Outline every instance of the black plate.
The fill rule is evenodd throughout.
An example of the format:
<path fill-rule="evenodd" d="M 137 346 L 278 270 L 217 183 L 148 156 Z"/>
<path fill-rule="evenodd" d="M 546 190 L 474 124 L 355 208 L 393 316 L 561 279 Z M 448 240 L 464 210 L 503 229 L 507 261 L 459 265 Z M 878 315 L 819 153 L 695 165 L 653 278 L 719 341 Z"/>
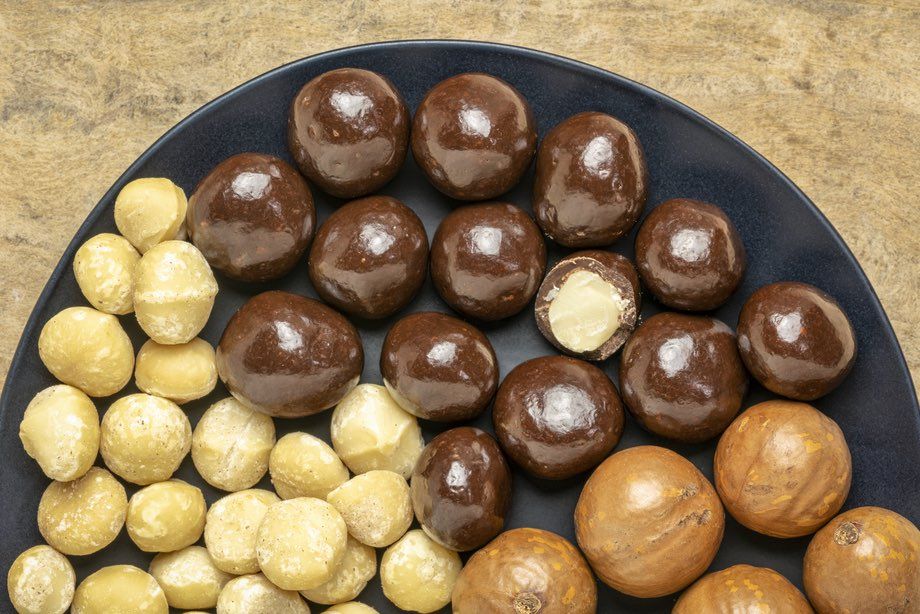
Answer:
<path fill-rule="evenodd" d="M 39 499 L 48 481 L 22 448 L 16 433 L 25 407 L 35 393 L 56 382 L 39 361 L 36 342 L 43 323 L 66 306 L 85 304 L 71 272 L 72 256 L 79 245 L 95 233 L 115 231 L 111 207 L 118 190 L 131 179 L 149 176 L 169 176 L 189 193 L 213 166 L 230 155 L 246 151 L 266 152 L 289 159 L 283 134 L 290 100 L 307 80 L 327 70 L 348 66 L 367 68 L 390 77 L 413 110 L 430 87 L 446 77 L 469 70 L 495 74 L 516 86 L 532 104 L 541 135 L 566 117 L 586 110 L 604 111 L 623 119 L 637 131 L 646 152 L 650 178 L 649 207 L 673 197 L 692 197 L 716 203 L 733 219 L 742 236 L 751 262 L 742 287 L 715 315 L 734 327 L 741 304 L 757 287 L 776 280 L 799 280 L 818 285 L 838 299 L 854 323 L 858 340 L 858 358 L 853 372 L 838 390 L 814 403 L 842 426 L 852 453 L 854 478 L 846 508 L 870 504 L 888 507 L 919 523 L 920 507 L 920 410 L 907 367 L 890 325 L 866 277 L 843 241 L 807 197 L 771 164 L 739 140 L 695 112 L 656 91 L 591 66 L 536 51 L 492 44 L 461 42 L 398 42 L 363 46 L 330 52 L 289 64 L 250 81 L 196 111 L 161 138 L 127 170 L 101 200 L 71 242 L 37 302 L 13 360 L 0 405 L 0 455 L 5 461 L 0 477 L 1 559 L 4 574 L 17 554 L 42 541 L 34 520 Z M 506 527 L 539 526 L 574 540 L 572 513 L 585 476 L 559 483 L 538 482 L 516 471 L 512 510 Z M 778 540 L 752 533 L 729 518 L 725 538 L 712 569 L 743 563 L 772 567 L 801 586 L 801 560 L 809 538 Z M 484 327 L 497 351 L 502 375 L 527 358 L 554 353 L 536 329 L 531 309 L 508 320 Z M 438 193 L 409 159 L 395 180 L 382 190 L 416 209 L 431 237 L 440 219 L 457 204 Z M 202 337 L 215 344 L 232 313 L 250 296 L 269 287 L 246 285 L 219 278 L 221 294 Z M 90 557 L 72 557 L 79 579 L 105 564 L 130 563 L 146 568 L 151 557 L 138 551 L 123 532 L 114 545 Z M 648 435 L 630 420 L 618 449 L 645 443 L 668 446 L 686 455 L 710 477 L 715 443 L 695 446 L 676 445 Z M 676 596 L 645 601 L 628 597 L 600 585 L 599 612 L 666 612 Z M 367 355 L 363 381 L 379 383 L 378 356 L 384 334 L 396 318 L 378 322 L 358 322 Z M 329 412 L 303 420 L 277 421 L 278 434 L 304 429 L 328 440 Z M 417 310 L 449 311 L 428 282 L 416 300 L 398 316 Z M 303 264 L 274 287 L 314 296 Z M 188 458 L 176 476 L 201 486 L 210 504 L 222 495 L 199 478 Z M 396 611 L 382 595 L 376 578 L 360 598 L 383 612 Z M 533 171 L 505 198 L 528 210 Z M 193 424 L 209 404 L 227 395 L 222 385 L 210 397 L 186 406 Z M 341 202 L 314 191 L 321 221 Z M 132 315 L 121 318 L 137 349 L 144 339 Z M 755 382 L 745 405 L 770 398 Z M 632 235 L 613 248 L 632 257 Z M 615 380 L 618 358 L 602 365 Z M 642 313 L 645 317 L 661 309 L 649 300 Z M 567 252 L 551 245 L 551 264 Z M 489 412 L 475 423 L 491 431 Z M 426 440 L 442 429 L 425 425 Z M 99 399 L 96 405 L 102 413 L 111 400 Z"/>

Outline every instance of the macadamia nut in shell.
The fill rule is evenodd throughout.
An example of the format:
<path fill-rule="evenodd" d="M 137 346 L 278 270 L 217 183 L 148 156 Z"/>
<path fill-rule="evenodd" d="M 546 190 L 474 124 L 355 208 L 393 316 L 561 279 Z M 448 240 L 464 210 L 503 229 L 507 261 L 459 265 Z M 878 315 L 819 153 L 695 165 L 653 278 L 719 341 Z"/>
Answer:
<path fill-rule="evenodd" d="M 215 566 L 223 571 L 233 574 L 245 574 L 256 573 L 260 570 L 256 554 L 257 533 L 270 505 L 279 501 L 278 497 L 270 491 L 258 489 L 250 489 L 231 494 L 216 501 L 207 512 L 204 534 L 204 540 Z"/>
<path fill-rule="evenodd" d="M 191 546 L 181 550 L 156 555 L 150 563 L 149 571 L 162 588 L 171 607 L 186 610 L 194 608 L 213 608 L 224 585 L 230 580 L 232 576 L 216 568 L 207 550 L 199 546 Z"/>
<path fill-rule="evenodd" d="M 75 572 L 67 558 L 49 546 L 39 545 L 26 550 L 13 561 L 7 576 L 8 595 L 15 610 L 21 614 L 62 614 L 68 610 L 74 595 L 75 585 Z"/>
<path fill-rule="evenodd" d="M 130 539 L 144 552 L 171 552 L 194 544 L 201 536 L 205 525 L 206 505 L 202 492 L 196 487 L 179 480 L 170 480 L 150 485 L 138 491 L 131 498 L 127 509 L 126 525 Z"/>
<path fill-rule="evenodd" d="M 309 590 L 300 591 L 304 597 L 313 602 L 323 604 L 334 604 L 353 599 L 359 595 L 376 573 L 377 567 L 375 550 L 363 544 L 349 535 L 347 542 L 344 556 L 330 579 L 322 585 Z"/>
<path fill-rule="evenodd" d="M 147 614 L 168 614 L 169 608 L 164 592 L 153 577 L 139 568 L 129 565 L 115 565 L 105 567 L 85 578 L 76 589 L 71 614 L 112 614 L 116 613 Z"/>
<path fill-rule="evenodd" d="M 142 254 L 161 242 L 182 237 L 187 209 L 187 201 L 184 191 L 167 178 L 142 178 L 133 181 L 124 186 L 116 198 L 114 210 L 115 223 L 119 231 Z"/>
<path fill-rule="evenodd" d="M 84 475 L 94 463 L 99 450 L 100 430 L 98 413 L 91 399 L 80 390 L 68 385 L 56 385 L 45 389 L 37 394 L 28 405 L 19 428 L 19 437 L 27 454 L 35 459 L 47 477 L 60 481 L 71 481 Z"/>
<path fill-rule="evenodd" d="M 741 564 L 708 574 L 696 582 L 683 593 L 675 605 L 672 614 L 697 614 L 704 612 L 808 614 L 815 614 L 802 593 L 787 579 L 772 569 Z"/>
<path fill-rule="evenodd" d="M 105 313 L 121 315 L 133 312 L 133 295 L 135 279 L 135 268 L 141 257 L 128 240 L 121 236 L 109 233 L 102 233 L 87 240 L 77 251 L 74 257 L 73 267 L 76 280 L 84 296 L 93 307 Z"/>
<path fill-rule="evenodd" d="M 224 587 L 218 599 L 217 610 L 218 614 L 310 614 L 310 609 L 297 592 L 284 590 L 274 585 L 263 574 L 258 573 L 233 578 Z"/>
<path fill-rule="evenodd" d="M 388 548 L 382 557 L 380 571 L 382 588 L 386 597 L 400 609 L 423 613 L 435 612 L 450 603 L 452 590 L 463 565 L 458 554 L 436 543 L 421 530 L 416 529 L 408 532 L 397 542 Z"/>
<path fill-rule="evenodd" d="M 138 388 L 149 394 L 160 396 L 181 404 L 206 396 L 216 387 L 217 375 L 214 348 L 206 341 L 200 338 L 195 338 L 187 343 L 174 345 L 161 345 L 149 339 L 141 348 L 136 359 L 135 378 Z"/>
<path fill-rule="evenodd" d="M 373 470 L 352 478 L 328 494 L 327 501 L 333 505 L 343 517 L 350 534 L 362 543 L 375 547 L 386 547 L 393 543 L 403 535 L 410 528 L 413 518 L 413 514 L 408 483 L 402 476 L 391 471 L 381 470 Z"/>
<path fill-rule="evenodd" d="M 317 437 L 304 432 L 292 432 L 282 437 L 273 447 L 269 460 L 269 469 L 273 486 L 280 497 L 286 499 L 301 497 L 313 497 L 324 499 L 333 490 L 348 480 L 349 474 L 345 466 L 330 446 Z"/>

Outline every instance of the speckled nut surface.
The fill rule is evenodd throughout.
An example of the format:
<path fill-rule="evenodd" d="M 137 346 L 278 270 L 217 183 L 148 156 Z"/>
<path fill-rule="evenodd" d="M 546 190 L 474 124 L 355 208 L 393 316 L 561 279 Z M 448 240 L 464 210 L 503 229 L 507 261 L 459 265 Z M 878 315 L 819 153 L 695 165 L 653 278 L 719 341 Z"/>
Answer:
<path fill-rule="evenodd" d="M 150 339 L 144 343 L 137 355 L 135 369 L 135 381 L 139 389 L 146 393 L 166 398 L 181 404 L 206 396 L 215 388 L 217 380 L 217 374 L 214 349 L 207 341 L 196 337 L 187 343 L 175 345 L 161 345 Z"/>
<path fill-rule="evenodd" d="M 207 512 L 204 534 L 204 541 L 215 565 L 223 571 L 233 574 L 250 574 L 260 571 L 256 553 L 257 531 L 270 505 L 280 500 L 274 492 L 258 489 L 250 489 L 228 495 L 216 501 Z"/>
<path fill-rule="evenodd" d="M 139 393 L 120 398 L 111 405 L 102 418 L 101 427 L 100 452 L 107 467 L 118 476 L 132 483 L 144 485 L 169 479 L 177 469 L 190 450 L 192 431 L 187 415 L 174 403 L 160 397 Z"/>
<path fill-rule="evenodd" d="M 233 577 L 216 568 L 207 550 L 199 546 L 190 546 L 181 550 L 156 555 L 150 563 L 149 572 L 163 589 L 170 607 L 187 610 L 193 608 L 213 608 L 224 585 Z"/>
<path fill-rule="evenodd" d="M 129 565 L 115 565 L 102 568 L 84 579 L 77 588 L 73 601 L 72 614 L 113 614 L 117 613 L 146 614 L 168 614 L 169 608 L 164 592 L 151 575 L 136 567 Z"/>
<path fill-rule="evenodd" d="M 82 477 L 69 482 L 52 482 L 43 493 L 38 508 L 37 517 L 39 530 L 47 543 L 57 550 L 68 555 L 87 555 L 98 551 L 110 544 L 119 534 L 125 522 L 128 501 L 124 487 L 105 469 L 93 467 Z"/>
<path fill-rule="evenodd" d="M 412 523 L 413 515 L 408 484 L 402 476 L 391 471 L 375 470 L 355 476 L 328 494 L 327 501 L 335 507 L 343 517 L 350 534 L 362 543 L 374 547 L 386 547 L 393 543 L 407 531 Z"/>
<path fill-rule="evenodd" d="M 135 281 L 135 268 L 141 256 L 124 237 L 109 233 L 102 233 L 87 240 L 77 251 L 74 257 L 73 268 L 76 280 L 84 296 L 94 308 L 105 313 L 124 315 L 133 312 L 133 296 Z"/>
<path fill-rule="evenodd" d="M 92 400 L 80 390 L 68 385 L 55 385 L 40 391 L 28 404 L 19 427 L 19 437 L 27 454 L 36 460 L 46 476 L 56 481 L 71 481 L 85 474 L 94 463 L 99 450 L 100 430 L 98 413 Z"/>
<path fill-rule="evenodd" d="M 75 572 L 67 558 L 49 546 L 40 545 L 27 549 L 14 560 L 7 575 L 8 595 L 13 606 L 19 614 L 62 614 L 68 610 L 74 595 L 75 585 Z"/>
<path fill-rule="evenodd" d="M 218 614 L 310 614 L 310 609 L 297 592 L 283 590 L 274 585 L 261 572 L 238 577 L 231 580 L 225 585 L 219 596 L 216 610 Z"/>
<path fill-rule="evenodd" d="M 348 480 L 349 475 L 348 470 L 330 446 L 324 441 L 308 433 L 296 432 L 287 434 L 278 440 L 271 452 L 268 465 L 272 483 L 279 496 L 285 500 L 300 497 L 312 497 L 325 499 L 328 493 Z"/>
<path fill-rule="evenodd" d="M 38 342 L 39 355 L 44 365 L 61 382 L 77 387 L 90 396 L 105 397 L 117 393 L 129 382 L 134 366 L 134 351 L 130 340 L 116 317 L 88 307 L 70 307 L 53 316 L 43 327 Z"/>
<path fill-rule="evenodd" d="M 170 552 L 184 548 L 193 544 L 201 537 L 204 527 L 207 507 L 201 490 L 180 480 L 170 480 L 153 484 L 136 492 L 129 501 L 126 520 L 126 526 L 130 539 L 144 552 Z"/>
<path fill-rule="evenodd" d="M 843 433 L 833 420 L 808 404 L 775 399 L 755 405 L 744 412 L 728 427 L 718 443 L 714 463 L 715 485 L 726 508 L 737 521 L 755 531 L 779 538 L 798 537 L 812 533 L 822 526 L 839 511 L 849 492 L 852 474 L 851 456 Z"/>
<path fill-rule="evenodd" d="M 192 460 L 200 475 L 212 486 L 227 491 L 240 491 L 254 486 L 265 474 L 269 465 L 269 456 L 275 443 L 275 428 L 272 418 L 248 408 L 231 396 L 210 406 L 201 417 L 192 436 L 191 448 Z"/>
<path fill-rule="evenodd" d="M 184 234 L 184 223 L 187 211 L 187 200 L 183 190 L 166 178 L 142 178 L 133 181 L 124 186 L 116 198 L 114 210 L 115 223 L 120 233 L 142 254 L 161 242 L 179 238 Z"/>
<path fill-rule="evenodd" d="M 347 542 L 344 556 L 336 568 L 332 577 L 326 582 L 310 590 L 300 591 L 303 596 L 314 603 L 325 604 L 334 604 L 353 599 L 359 595 L 376 573 L 377 567 L 376 554 L 374 549 L 361 543 L 349 535 Z"/>
<path fill-rule="evenodd" d="M 813 610 L 804 596 L 790 581 L 772 569 L 741 564 L 708 574 L 696 582 L 683 593 L 675 605 L 672 614 L 698 614 L 704 612 L 722 613 L 749 612 L 773 612 L 787 614 L 815 614 Z"/>
<path fill-rule="evenodd" d="M 351 601 L 351 602 L 341 603 L 333 606 L 324 611 L 324 614 L 379 614 L 377 610 L 363 603 Z"/>
<path fill-rule="evenodd" d="M 425 614 L 436 611 L 450 603 L 452 591 L 462 566 L 459 555 L 455 552 L 447 549 L 433 541 L 422 531 L 417 529 L 408 532 L 401 539 L 386 550 L 381 560 L 380 571 L 381 582 L 384 594 L 395 605 L 401 609 Z"/>

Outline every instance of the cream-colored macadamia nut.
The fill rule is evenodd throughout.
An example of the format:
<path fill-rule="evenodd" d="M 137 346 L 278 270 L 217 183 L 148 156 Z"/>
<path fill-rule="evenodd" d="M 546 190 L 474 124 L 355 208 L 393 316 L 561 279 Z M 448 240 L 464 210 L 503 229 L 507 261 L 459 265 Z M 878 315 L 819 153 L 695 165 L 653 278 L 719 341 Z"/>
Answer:
<path fill-rule="evenodd" d="M 26 550 L 15 559 L 10 568 L 7 577 L 8 594 L 14 608 L 20 614 L 62 614 L 68 610 L 74 595 L 75 585 L 75 571 L 65 556 L 46 545 L 39 545 Z"/>
<path fill-rule="evenodd" d="M 416 529 L 408 532 L 397 542 L 386 550 L 381 561 L 381 581 L 384 594 L 395 605 L 400 609 L 424 613 L 435 612 L 450 603 L 453 587 L 462 568 L 462 564 L 458 554 L 441 546 L 432 540 L 421 530 Z"/>
<path fill-rule="evenodd" d="M 280 438 L 272 450 L 269 461 L 269 469 L 273 486 L 280 497 L 286 499 L 301 497 L 313 497 L 325 499 L 328 493 L 348 480 L 349 476 L 348 470 L 331 447 L 322 440 L 312 435 L 301 432 L 293 432 Z"/>
<path fill-rule="evenodd" d="M 330 580 L 313 589 L 301 591 L 302 595 L 310 601 L 321 604 L 334 604 L 353 599 L 359 595 L 377 572 L 376 554 L 374 549 L 361 543 L 349 536 L 347 542 L 344 556 Z"/>
<path fill-rule="evenodd" d="M 37 462 L 46 476 L 57 481 L 71 481 L 85 474 L 94 463 L 99 449 L 100 432 L 99 417 L 95 405 L 87 395 L 78 389 L 68 385 L 55 385 L 41 391 L 32 400 L 26 408 L 19 430 L 19 437 L 27 454 Z"/>
<path fill-rule="evenodd" d="M 114 565 L 105 567 L 85 578 L 76 589 L 71 612 L 77 614 L 168 614 L 169 607 L 163 590 L 151 575 L 136 567 L 129 565 Z"/>
<path fill-rule="evenodd" d="M 228 582 L 220 594 L 216 609 L 218 614 L 310 614 L 310 609 L 297 592 L 284 590 L 274 585 L 263 574 L 257 573 L 235 578 Z"/>
<path fill-rule="evenodd" d="M 369 606 L 359 602 L 352 601 L 350 602 L 337 604 L 325 610 L 323 614 L 379 614 L 377 610 Z"/>
<path fill-rule="evenodd" d="M 102 233 L 87 240 L 77 251 L 74 258 L 73 267 L 76 280 L 84 296 L 91 305 L 100 311 L 111 314 L 122 315 L 133 312 L 133 296 L 136 264 L 140 259 L 140 255 L 125 237 L 109 233 Z"/>
<path fill-rule="evenodd" d="M 424 446 L 421 430 L 416 417 L 402 409 L 393 399 L 384 386 L 369 384 L 360 384 L 345 396 L 334 410 L 331 425 L 331 435 L 334 449 L 351 471 L 358 474 L 377 469 L 393 471 L 408 479 Z"/>
<path fill-rule="evenodd" d="M 347 538 L 347 528 L 339 513 L 328 503 L 319 499 L 305 497 L 281 501 L 270 506 L 258 530 L 256 553 L 261 570 L 272 583 L 286 590 L 306 590 L 314 588 L 330 580 L 345 554 Z"/>
<path fill-rule="evenodd" d="M 190 450 L 192 433 L 190 423 L 186 415 L 175 403 L 160 397 L 140 393 L 126 396 L 115 401 L 104 414 L 101 424 L 100 452 L 107 467 L 115 474 L 132 483 L 145 485 L 170 479 Z"/>
<path fill-rule="evenodd" d="M 364 544 L 374 547 L 387 547 L 404 535 L 411 525 L 413 517 L 409 486 L 404 478 L 395 472 L 383 470 L 374 470 L 356 476 L 331 492 L 327 499 L 341 514 L 351 535 Z"/>
<path fill-rule="evenodd" d="M 201 608 L 214 608 L 223 587 L 232 577 L 215 566 L 207 550 L 199 546 L 190 546 L 181 550 L 156 555 L 150 563 L 149 572 L 157 581 L 165 593 L 168 603 L 171 607 L 180 609 Z"/>
<path fill-rule="evenodd" d="M 45 490 L 40 501 L 37 514 L 38 528 L 47 543 L 57 550 L 68 555 L 88 555 L 100 550 L 112 542 L 120 532 L 125 522 L 128 501 L 124 487 L 105 469 L 93 467 L 83 476 L 70 482 L 52 482 Z"/>
<path fill-rule="evenodd" d="M 281 500 L 273 492 L 259 489 L 250 489 L 231 494 L 216 501 L 207 512 L 204 539 L 207 548 L 216 566 L 223 571 L 233 574 L 247 574 L 259 572 L 259 566 L 256 554 L 257 533 L 270 505 Z"/>
<path fill-rule="evenodd" d="M 149 340 L 142 346 L 136 358 L 135 379 L 138 388 L 147 393 L 166 398 L 180 404 L 204 397 L 214 390 L 217 380 L 217 373 L 214 348 L 206 341 L 200 338 L 195 338 L 187 343 L 174 345 L 165 345 Z"/>
<path fill-rule="evenodd" d="M 206 515 L 206 503 L 201 491 L 196 487 L 179 480 L 171 480 L 153 484 L 138 491 L 130 498 L 127 511 L 126 524 L 129 536 L 139 549 L 146 552 L 170 552 L 184 548 L 197 542 L 201 536 L 204 528 Z"/>
<path fill-rule="evenodd" d="M 117 196 L 114 209 L 115 223 L 120 233 L 142 254 L 161 242 L 179 238 L 184 232 L 184 224 L 187 211 L 187 200 L 184 191 L 167 178 L 142 178 L 133 181 L 124 186 Z"/>
<path fill-rule="evenodd" d="M 275 428 L 271 417 L 248 408 L 231 396 L 212 405 L 202 416 L 195 428 L 192 439 L 192 458 L 196 468 L 202 477 L 214 487 L 231 492 L 243 490 L 253 486 L 263 477 L 269 465 L 269 457 L 275 443 Z"/>
<path fill-rule="evenodd" d="M 157 343 L 171 345 L 188 343 L 199 333 L 208 321 L 218 290 L 218 286 L 210 267 L 201 252 L 191 244 L 183 241 L 167 241 L 157 245 L 144 254 L 137 266 L 134 298 L 135 314 L 142 329 Z"/>
<path fill-rule="evenodd" d="M 554 297 L 547 297 L 550 301 L 548 311 L 549 324 L 557 341 L 572 352 L 581 353 L 595 351 L 615 334 L 620 326 L 627 307 L 627 303 L 614 285 L 606 281 L 599 275 L 588 270 L 576 270 L 571 273 L 561 285 Z"/>
<path fill-rule="evenodd" d="M 104 313 L 88 307 L 70 307 L 53 316 L 43 327 L 38 340 L 39 355 L 44 365 L 61 382 L 77 387 L 89 396 L 102 397 L 113 395 L 123 388 L 129 381 L 134 368 L 134 351 L 130 340 L 116 316 Z"/>

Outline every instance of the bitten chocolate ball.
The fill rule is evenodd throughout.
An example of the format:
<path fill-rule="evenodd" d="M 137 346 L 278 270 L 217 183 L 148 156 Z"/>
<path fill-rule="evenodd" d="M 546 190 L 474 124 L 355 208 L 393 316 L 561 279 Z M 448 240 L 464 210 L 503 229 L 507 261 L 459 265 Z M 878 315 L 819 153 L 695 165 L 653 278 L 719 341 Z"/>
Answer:
<path fill-rule="evenodd" d="M 251 297 L 229 321 L 218 346 L 216 356 L 218 374 L 235 398 L 251 408 L 276 417 L 299 417 L 313 414 L 337 404 L 358 382 L 363 366 L 363 349 L 357 330 L 340 314 L 319 302 L 305 297 L 280 291 L 270 291 Z"/>
<path fill-rule="evenodd" d="M 387 317 L 408 304 L 421 287 L 427 272 L 428 240 L 424 226 L 414 211 L 396 199 L 386 196 L 372 196 L 348 203 L 333 213 L 319 229 L 309 256 L 309 274 L 314 287 L 322 299 L 349 314 L 372 319 Z"/>
<path fill-rule="evenodd" d="M 300 259 L 312 238 L 316 221 L 313 199 L 306 182 L 295 169 L 277 157 L 255 153 L 242 153 L 224 160 L 202 179 L 189 199 L 186 219 L 189 236 L 212 267 L 235 279 L 259 282 L 275 279 L 289 272 Z"/>
<path fill-rule="evenodd" d="M 597 112 L 586 112 L 568 118 L 552 129 L 542 141 L 537 154 L 536 173 L 532 203 L 537 222 L 547 237 L 566 247 L 579 248 L 608 246 L 629 232 L 644 209 L 647 193 L 648 175 L 642 148 L 636 135 L 626 124 L 612 116 Z"/>
<path fill-rule="evenodd" d="M 853 366 L 856 356 L 856 341 L 853 328 L 846 314 L 833 298 L 812 285 L 796 282 L 779 282 L 762 287 L 752 294 L 741 310 L 738 325 L 738 346 L 743 360 L 750 373 L 766 388 L 778 394 L 798 400 L 814 400 L 829 393 L 843 381 Z"/>
<path fill-rule="evenodd" d="M 414 158 L 436 188 L 450 197 L 462 200 L 486 200 L 504 193 L 517 184 L 533 157 L 537 139 L 534 119 L 529 105 L 517 89 L 500 79 L 483 73 L 466 73 L 449 78 L 437 84 L 428 92 L 416 111 L 413 123 L 411 141 Z"/>
<path fill-rule="evenodd" d="M 654 315 L 640 325 L 626 343 L 622 352 L 620 370 L 620 390 L 625 403 L 639 423 L 651 432 L 667 438 L 688 442 L 701 442 L 720 434 L 738 413 L 748 385 L 747 375 L 736 348 L 734 333 L 725 323 L 713 318 L 665 312 Z"/>
<path fill-rule="evenodd" d="M 546 266 L 546 248 L 538 228 L 531 218 L 516 206 L 506 203 L 495 202 L 464 206 L 454 210 L 443 219 L 433 238 L 431 252 L 431 274 L 437 292 L 452 308 L 468 316 L 484 320 L 499 320 L 518 313 L 527 305 L 539 287 Z"/>
<path fill-rule="evenodd" d="M 667 201 L 655 208 L 644 221 L 637 235 L 635 247 L 637 268 L 645 286 L 663 304 L 675 309 L 691 311 L 706 311 L 714 309 L 726 302 L 742 280 L 746 266 L 745 250 L 735 226 L 722 210 L 715 206 L 701 201 L 680 198 Z"/>
<path fill-rule="evenodd" d="M 547 356 L 529 360 L 515 367 L 504 379 L 499 389 L 493 409 L 493 422 L 496 435 L 503 449 L 514 462 L 536 477 L 547 479 L 564 479 L 589 469 L 606 457 L 618 442 L 622 433 L 624 419 L 622 405 L 616 388 L 604 372 L 587 362 L 563 356 Z"/>
<path fill-rule="evenodd" d="M 374 192 L 390 181 L 400 169 L 405 158 L 408 144 L 409 114 L 403 98 L 388 79 L 374 72 L 355 68 L 343 68 L 321 74 L 304 85 L 293 100 L 288 120 L 288 147 L 303 174 L 326 193 L 339 198 L 354 198 Z"/>
<path fill-rule="evenodd" d="M 415 514 L 426 534 L 444 547 L 459 551 L 473 550 L 488 542 L 502 530 L 511 499 L 511 473 L 498 445 L 493 438 L 483 431 L 472 427 L 459 427 L 440 433 L 426 446 L 418 460 L 411 478 L 410 490 Z"/>
<path fill-rule="evenodd" d="M 497 390 L 499 373 L 496 355 L 487 337 L 477 328 L 456 318 L 437 312 L 412 313 L 396 322 L 386 335 L 381 352 L 380 368 L 384 383 L 391 395 L 403 409 L 421 418 L 442 422 L 469 420 L 479 415 L 488 405 Z"/>
<path fill-rule="evenodd" d="M 630 261 L 620 254 L 598 250 L 588 250 L 573 254 L 559 261 L 547 274 L 538 290 L 535 306 L 535 317 L 539 329 L 546 339 L 562 352 L 589 360 L 603 360 L 609 357 L 623 345 L 635 327 L 641 305 L 640 285 L 636 272 Z"/>

